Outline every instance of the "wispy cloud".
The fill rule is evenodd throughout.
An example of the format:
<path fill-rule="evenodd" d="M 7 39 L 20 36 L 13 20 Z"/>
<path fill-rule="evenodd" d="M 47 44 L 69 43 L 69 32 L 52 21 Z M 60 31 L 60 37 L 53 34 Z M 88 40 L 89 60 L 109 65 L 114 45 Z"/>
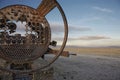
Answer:
<path fill-rule="evenodd" d="M 88 27 L 83 27 L 85 26 L 81 27 L 82 26 L 78 27 L 69 25 L 68 28 L 69 26 L 69 32 L 80 32 L 87 31 L 91 31 L 92 29 Z M 60 24 L 52 24 L 50 25 L 53 32 L 56 33 L 60 33 L 64 31 L 64 26 Z"/>
<path fill-rule="evenodd" d="M 92 17 L 88 17 L 86 18 L 80 19 L 80 22 L 83 23 L 94 21 L 98 21 L 103 19 L 101 17 L 93 16 Z"/>
<path fill-rule="evenodd" d="M 50 25 L 51 30 L 53 34 L 56 33 L 54 34 L 59 33 L 63 33 L 64 31 L 64 25 L 63 25 L 56 23 L 53 24 L 52 22 Z M 77 27 L 75 26 L 70 26 L 69 24 L 68 28 L 69 26 L 69 32 L 78 32 L 91 31 L 92 29 L 88 27 L 84 26 Z M 17 25 L 17 27 L 18 25 L 17 30 L 22 31 L 26 30 L 25 29 L 25 24 L 27 23 L 22 23 L 18 22 Z"/>
<path fill-rule="evenodd" d="M 95 40 L 108 39 L 112 39 L 110 37 L 104 36 L 85 36 L 78 38 L 81 40 Z"/>
<path fill-rule="evenodd" d="M 84 36 L 75 38 L 71 37 L 68 38 L 69 41 L 80 40 L 100 40 L 107 39 L 111 39 L 111 37 L 103 36 L 99 36 L 95 35 L 97 36 Z M 60 41 L 64 39 L 60 37 L 57 37 L 53 39 L 58 40 Z"/>
<path fill-rule="evenodd" d="M 98 7 L 99 6 L 96 6 L 92 7 L 92 8 L 99 11 L 104 12 L 112 13 L 113 11 L 111 9 Z"/>
<path fill-rule="evenodd" d="M 95 35 L 91 36 L 85 36 L 73 38 L 74 37 L 69 37 L 67 43 L 68 46 L 75 46 L 88 47 L 101 47 L 114 46 L 120 46 L 120 39 L 114 39 L 114 38 L 103 35 Z M 63 40 L 64 39 L 60 37 L 57 37 L 53 39 L 58 42 L 57 45 L 61 45 Z"/>

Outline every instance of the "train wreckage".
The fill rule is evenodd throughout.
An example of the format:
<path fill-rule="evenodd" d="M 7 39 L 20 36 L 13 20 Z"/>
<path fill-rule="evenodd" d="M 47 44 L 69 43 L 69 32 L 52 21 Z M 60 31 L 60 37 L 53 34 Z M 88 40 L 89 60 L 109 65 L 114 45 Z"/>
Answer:
<path fill-rule="evenodd" d="M 68 57 L 69 55 L 68 51 L 63 51 L 65 47 L 67 41 L 68 33 L 68 26 L 66 17 L 62 8 L 59 3 L 55 0 L 42 0 L 42 1 L 38 7 L 37 9 L 32 8 L 32 7 L 24 5 L 11 5 L 0 9 L 0 54 L 1 64 L 3 64 L 4 65 L 0 65 L 0 80 L 52 80 L 54 79 L 50 78 L 50 73 L 52 75 L 54 72 L 50 66 L 53 62 L 57 60 L 60 55 Z M 64 37 L 63 42 L 60 48 L 60 50 L 55 50 L 49 47 L 50 45 L 52 46 L 56 46 L 57 44 L 57 42 L 55 41 L 51 41 L 51 28 L 46 18 L 46 16 L 51 10 L 55 8 L 56 6 L 60 12 L 63 19 L 64 25 Z M 44 60 L 44 56 L 47 54 L 55 54 L 55 56 L 49 61 Z M 17 25 L 17 22 L 21 22 L 21 23 L 25 22 L 26 23 L 24 27 L 24 28 L 21 29 L 20 26 Z M 19 29 L 20 33 L 16 33 Z M 46 76 L 48 75 L 43 73 L 48 73 L 49 76 Z M 37 60 L 40 62 L 36 63 L 36 61 Z M 3 74 L 4 76 L 4 77 L 2 76 Z M 23 33 L 24 31 L 24 35 Z"/>

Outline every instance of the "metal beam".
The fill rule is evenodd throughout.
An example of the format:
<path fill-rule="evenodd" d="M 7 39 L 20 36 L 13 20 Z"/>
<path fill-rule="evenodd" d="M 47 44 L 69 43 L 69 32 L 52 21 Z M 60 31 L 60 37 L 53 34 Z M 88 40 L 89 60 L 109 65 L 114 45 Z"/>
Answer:
<path fill-rule="evenodd" d="M 56 0 L 42 0 L 41 4 L 39 5 L 37 9 L 40 13 L 40 15 L 44 17 L 45 16 L 53 9 L 56 7 Z"/>

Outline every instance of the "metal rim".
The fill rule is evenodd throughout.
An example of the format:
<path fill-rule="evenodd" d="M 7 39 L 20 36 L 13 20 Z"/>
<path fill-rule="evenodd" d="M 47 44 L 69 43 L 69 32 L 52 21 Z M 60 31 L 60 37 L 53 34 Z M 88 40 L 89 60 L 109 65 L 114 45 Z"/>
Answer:
<path fill-rule="evenodd" d="M 43 69 L 50 66 L 50 65 L 56 61 L 63 51 L 66 45 L 67 40 L 68 36 L 68 25 L 66 17 L 64 12 L 62 8 L 58 2 L 56 0 L 56 6 L 60 12 L 63 19 L 64 25 L 64 39 L 61 47 L 58 53 L 49 63 L 48 65 L 47 63 L 47 65 L 35 70 L 31 70 L 30 72 L 35 72 L 35 71 Z"/>

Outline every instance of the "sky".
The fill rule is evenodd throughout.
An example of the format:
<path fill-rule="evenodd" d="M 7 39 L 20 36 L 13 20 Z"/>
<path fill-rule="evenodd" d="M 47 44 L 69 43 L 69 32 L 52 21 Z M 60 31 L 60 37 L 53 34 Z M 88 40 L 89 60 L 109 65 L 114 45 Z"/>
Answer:
<path fill-rule="evenodd" d="M 69 35 L 68 39 L 67 46 L 71 46 L 90 47 L 99 47 L 116 46 L 120 46 L 120 8 L 120 0 L 57 0 L 62 7 L 64 11 L 68 21 L 69 29 Z M 52 40 L 56 40 L 58 43 L 58 45 L 61 45 L 61 41 L 62 43 L 64 29 L 63 28 L 63 22 L 60 14 L 57 8 L 54 8 L 51 12 L 46 15 L 46 17 L 50 25 L 52 33 Z M 34 8 L 37 8 L 41 1 L 42 0 L 0 0 L 0 8 L 4 7 L 8 5 L 17 4 L 22 4 L 30 6 Z"/>

